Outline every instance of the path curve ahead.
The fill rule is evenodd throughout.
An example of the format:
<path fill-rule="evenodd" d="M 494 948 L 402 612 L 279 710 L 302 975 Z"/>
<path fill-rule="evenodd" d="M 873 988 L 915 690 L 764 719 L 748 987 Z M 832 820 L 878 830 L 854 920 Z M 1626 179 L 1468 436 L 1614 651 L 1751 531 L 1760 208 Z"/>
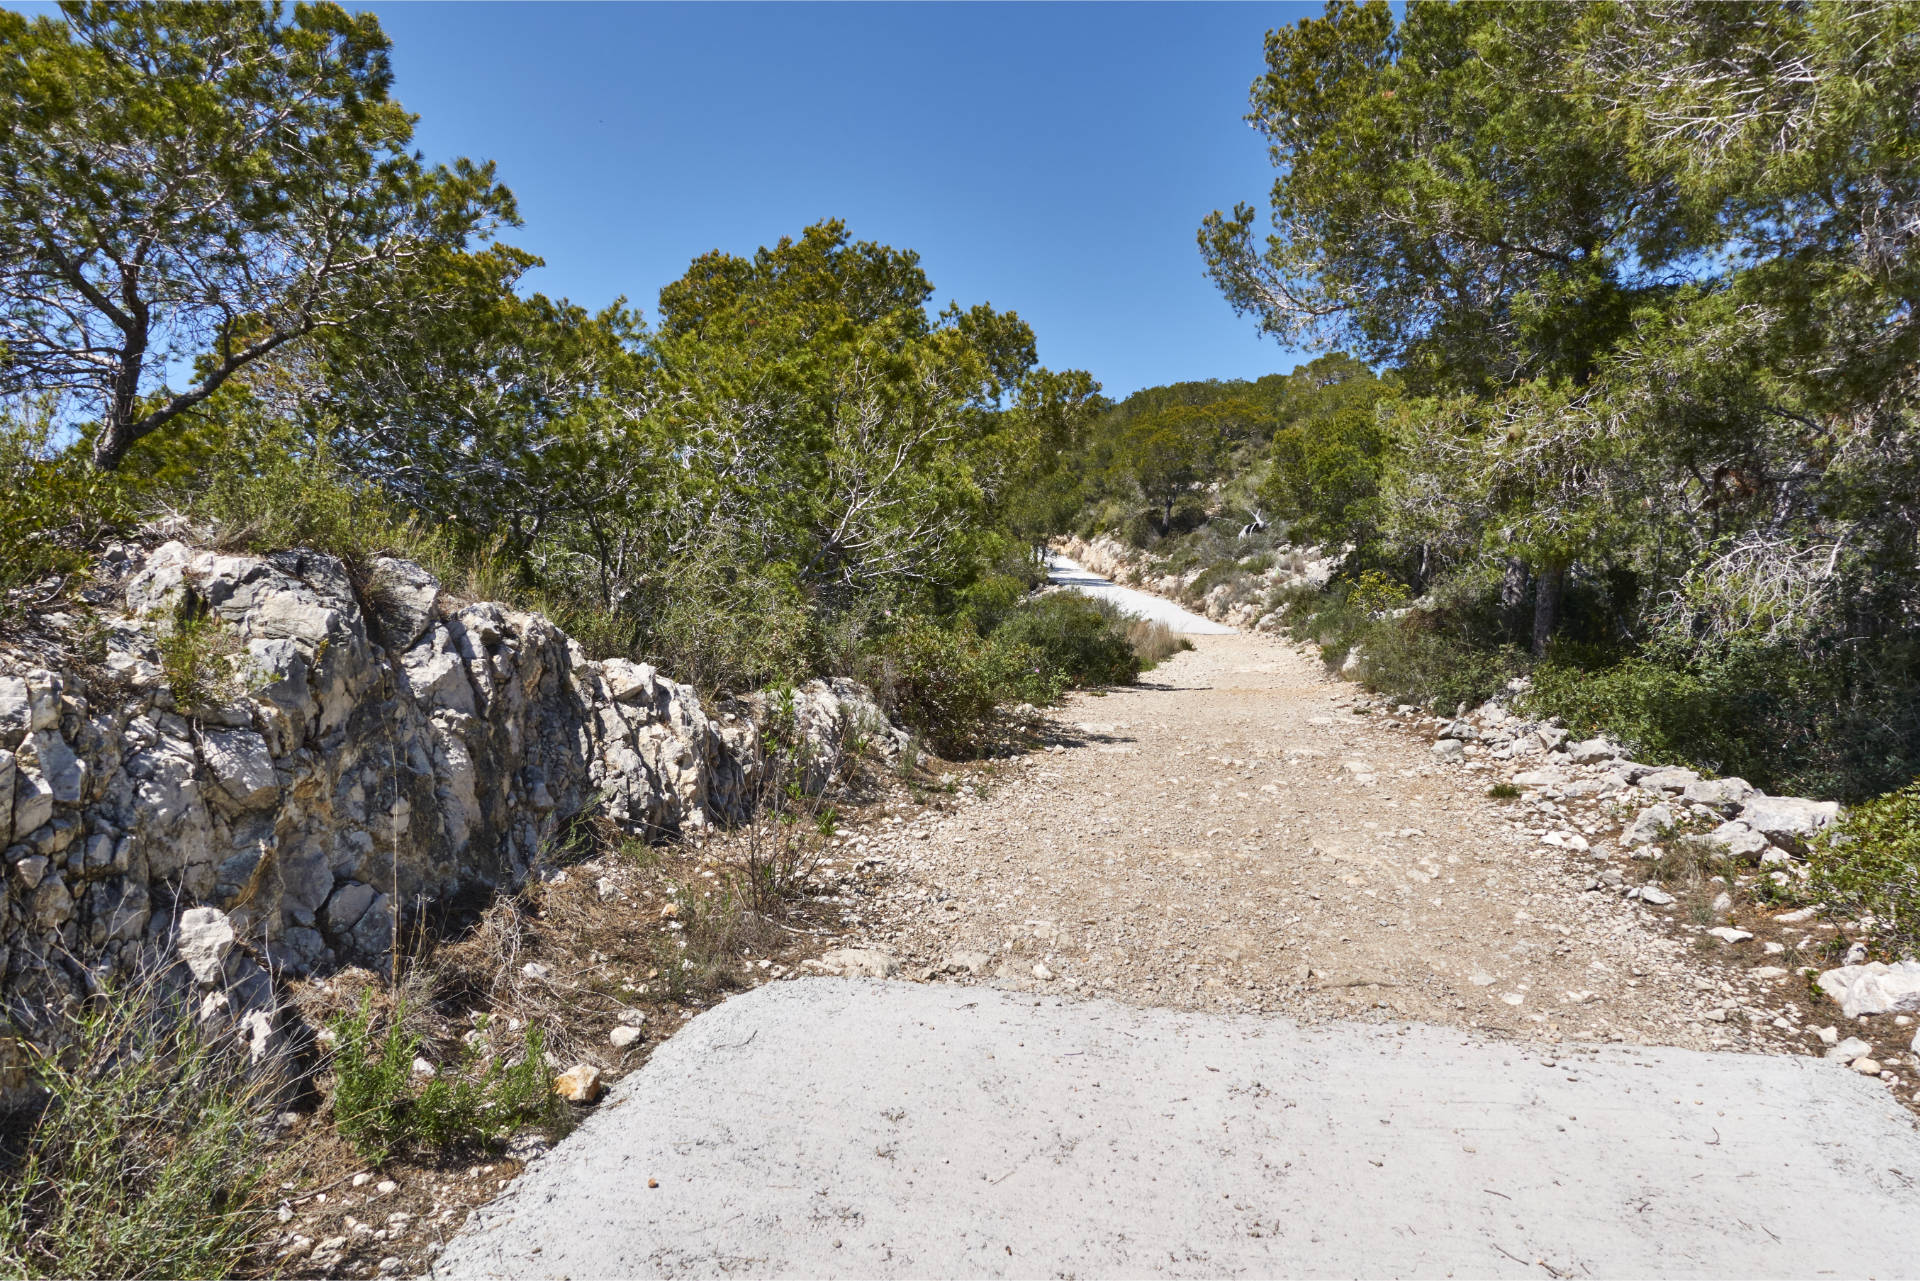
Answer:
<path fill-rule="evenodd" d="M 1708 1276 L 1915 1275 L 1914 1226 L 1920 1215 L 1920 1144 L 1908 1116 L 1875 1084 L 1820 1060 L 1658 1049 L 1525 1050 L 1427 1026 L 1299 1028 L 1282 1019 L 1195 1014 L 938 985 L 816 978 L 769 985 L 705 1013 L 675 1036 L 568 1140 L 536 1164 L 450 1244 L 433 1275 L 469 1277 L 780 1276 Z"/>
<path fill-rule="evenodd" d="M 1049 552 L 1046 557 L 1049 583 L 1108 601 L 1134 616 L 1165 623 L 1175 631 L 1187 635 L 1221 635 L 1234 633 L 1235 629 L 1191 612 L 1159 596 L 1119 585 L 1088 570 L 1071 559 Z"/>

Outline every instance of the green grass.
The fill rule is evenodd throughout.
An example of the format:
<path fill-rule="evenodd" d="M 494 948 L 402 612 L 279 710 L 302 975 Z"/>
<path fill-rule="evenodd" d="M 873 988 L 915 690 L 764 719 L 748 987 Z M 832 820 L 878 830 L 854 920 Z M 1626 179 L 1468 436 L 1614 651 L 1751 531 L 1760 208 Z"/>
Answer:
<path fill-rule="evenodd" d="M 407 1029 L 405 1007 L 396 1008 L 382 1036 L 376 1033 L 372 1002 L 364 1000 L 358 1010 L 334 1021 L 333 1106 L 335 1126 L 362 1157 L 377 1163 L 403 1152 L 489 1146 L 527 1126 L 552 1123 L 559 1111 L 544 1058 L 544 1039 L 539 1027 L 528 1025 L 516 1053 L 483 1058 L 479 1046 L 470 1047 L 460 1063 L 443 1067 L 424 1083 L 415 1080 L 412 1068 L 421 1040 Z"/>
<path fill-rule="evenodd" d="M 185 1008 L 150 984 L 106 989 L 70 1015 L 48 1040 L 65 1048 L 36 1059 L 33 1078 L 44 1097 L 37 1114 L 15 1117 L 7 1145 L 7 1176 L 0 1192 L 0 1274 L 27 1277 L 219 1277 L 243 1270 L 272 1225 L 270 1195 L 273 1173 L 267 1138 L 282 1084 L 270 1067 L 252 1067 L 235 1038 L 203 1031 Z"/>

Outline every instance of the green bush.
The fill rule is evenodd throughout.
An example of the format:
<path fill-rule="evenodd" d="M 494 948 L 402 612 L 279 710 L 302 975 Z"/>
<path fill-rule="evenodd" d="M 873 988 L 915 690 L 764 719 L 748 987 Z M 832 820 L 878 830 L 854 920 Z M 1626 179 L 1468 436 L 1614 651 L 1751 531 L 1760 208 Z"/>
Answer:
<path fill-rule="evenodd" d="M 213 1036 L 151 985 L 104 990 L 71 1015 L 52 1036 L 66 1048 L 37 1060 L 33 1080 L 45 1098 L 37 1114 L 17 1118 L 6 1146 L 9 1167 L 0 1194 L 0 1274 L 27 1277 L 220 1277 L 242 1271 L 272 1224 L 268 1132 L 279 1097 L 276 1078 L 251 1066 L 235 1038 Z"/>
<path fill-rule="evenodd" d="M 1831 910 L 1849 917 L 1872 916 L 1888 949 L 1908 956 L 1920 956 L 1920 780 L 1904 788 L 1854 807 L 1832 828 L 1815 839 L 1810 862 L 1809 897 L 1825 901 Z"/>
<path fill-rule="evenodd" d="M 990 639 L 996 647 L 1026 647 L 1038 652 L 1051 672 L 1066 686 L 1083 688 L 1131 683 L 1143 668 L 1128 635 L 1129 619 L 1113 605 L 1078 593 L 1061 591 L 1026 601 L 1007 613 Z"/>
<path fill-rule="evenodd" d="M 1361 648 L 1360 675 L 1366 686 L 1395 700 L 1450 710 L 1462 703 L 1475 707 L 1500 691 L 1523 664 L 1523 657 L 1513 649 L 1489 650 L 1477 648 L 1447 633 L 1428 626 L 1420 613 L 1411 613 L 1400 619 L 1377 619 L 1362 629 L 1356 639 Z"/>
<path fill-rule="evenodd" d="M 133 522 L 133 505 L 126 479 L 91 469 L 83 448 L 55 449 L 51 419 L 45 414 L 18 416 L 0 410 L 0 525 L 0 595 L 53 576 L 82 570 L 88 562 L 88 549 L 103 536 Z"/>
<path fill-rule="evenodd" d="M 1588 669 L 1551 658 L 1534 668 L 1527 707 L 1538 716 L 1560 716 L 1573 734 L 1584 737 L 1604 732 L 1631 746 L 1637 757 L 1656 763 L 1681 762 L 1712 769 L 1728 758 L 1733 746 L 1722 731 L 1730 712 L 1720 690 L 1699 674 L 1636 656 L 1607 667 Z"/>
<path fill-rule="evenodd" d="M 1017 702 L 1049 703 L 1059 696 L 1063 681 L 1038 648 L 1014 640 L 990 644 L 965 627 L 948 629 L 926 619 L 910 618 L 883 641 L 862 674 L 895 716 L 921 735 L 942 755 L 957 758 L 977 753 L 994 743 L 999 706 Z"/>
<path fill-rule="evenodd" d="M 383 1037 L 375 1037 L 372 1004 L 364 1000 L 357 1011 L 330 1024 L 335 1038 L 333 1108 L 336 1127 L 362 1157 L 377 1162 L 407 1150 L 435 1150 L 496 1143 L 526 1125 L 554 1122 L 558 1108 L 544 1060 L 544 1038 L 538 1027 L 527 1026 L 514 1062 L 501 1053 L 482 1063 L 479 1048 L 470 1047 L 463 1062 L 445 1067 L 424 1083 L 415 1083 L 412 1067 L 421 1040 L 407 1029 L 405 1008 L 395 1009 Z"/>

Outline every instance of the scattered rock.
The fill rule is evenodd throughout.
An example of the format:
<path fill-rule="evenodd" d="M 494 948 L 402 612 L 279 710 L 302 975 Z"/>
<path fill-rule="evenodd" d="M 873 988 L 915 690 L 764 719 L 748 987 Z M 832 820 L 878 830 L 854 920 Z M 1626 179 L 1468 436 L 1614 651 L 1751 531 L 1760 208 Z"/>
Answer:
<path fill-rule="evenodd" d="M 827 973 L 840 976 L 882 979 L 892 977 L 898 973 L 899 967 L 896 958 L 886 952 L 873 949 L 848 948 L 829 951 L 819 958 L 818 965 Z"/>
<path fill-rule="evenodd" d="M 1854 1059 L 1850 1066 L 1854 1071 L 1867 1076 L 1879 1076 L 1883 1069 L 1879 1062 L 1869 1057 L 1862 1057 Z"/>
<path fill-rule="evenodd" d="M 613 1028 L 609 1035 L 609 1040 L 615 1048 L 624 1049 L 629 1047 L 642 1038 L 643 1032 L 640 1027 L 628 1024 L 622 1024 Z"/>
<path fill-rule="evenodd" d="M 1630 847 L 1644 846 L 1660 840 L 1674 825 L 1675 819 L 1672 811 L 1666 804 L 1655 804 L 1640 811 L 1622 834 L 1622 842 Z"/>
<path fill-rule="evenodd" d="M 1640 777 L 1636 784 L 1644 789 L 1681 793 L 1689 786 L 1698 784 L 1701 780 L 1697 772 L 1690 769 L 1671 767 L 1652 771 Z"/>
<path fill-rule="evenodd" d="M 963 973 L 976 975 L 988 968 L 992 960 L 987 952 L 968 950 L 961 950 L 949 954 L 942 962 L 939 968 L 941 972 L 949 974 Z"/>
<path fill-rule="evenodd" d="M 211 985 L 221 980 L 225 959 L 233 948 L 236 936 L 230 920 L 226 913 L 211 907 L 191 908 L 181 916 L 176 939 L 176 951 L 199 983 Z"/>
<path fill-rule="evenodd" d="M 604 1091 L 601 1070 L 593 1065 L 581 1063 L 574 1066 L 555 1078 L 552 1089 L 554 1093 L 568 1102 L 586 1104 L 596 1101 Z"/>
<path fill-rule="evenodd" d="M 1675 900 L 1673 895 L 1653 885 L 1645 885 L 1629 893 L 1628 898 L 1637 898 L 1642 901 L 1657 906 L 1671 905 Z"/>
<path fill-rule="evenodd" d="M 1734 944 L 1750 940 L 1755 936 L 1751 932 L 1728 926 L 1713 927 L 1705 932 L 1719 939 L 1728 944 Z"/>
<path fill-rule="evenodd" d="M 1457 739 L 1442 739 L 1435 742 L 1430 750 L 1434 756 L 1442 760 L 1450 760 L 1463 758 L 1465 753 L 1465 744 Z"/>
<path fill-rule="evenodd" d="M 1870 1044 L 1858 1037 L 1849 1037 L 1840 1041 L 1827 1051 L 1824 1057 L 1844 1064 L 1850 1064 L 1854 1060 L 1870 1053 L 1872 1048 Z"/>

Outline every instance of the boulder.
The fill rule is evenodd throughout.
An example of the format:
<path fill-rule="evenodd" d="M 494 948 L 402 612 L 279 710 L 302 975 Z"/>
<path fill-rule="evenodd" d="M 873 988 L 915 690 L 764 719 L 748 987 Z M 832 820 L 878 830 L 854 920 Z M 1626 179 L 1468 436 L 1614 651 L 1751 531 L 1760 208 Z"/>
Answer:
<path fill-rule="evenodd" d="M 1844 966 L 1823 972 L 1818 981 L 1820 988 L 1839 1005 L 1846 1017 L 1852 1019 L 1867 1015 L 1899 1012 L 1904 1013 L 1920 1012 L 1920 961 L 1905 961 L 1894 964 L 1878 962 Z"/>
<path fill-rule="evenodd" d="M 1756 859 L 1770 847 L 1767 839 L 1741 821 L 1727 821 L 1706 835 L 1706 839 L 1732 857 L 1747 859 Z"/>
<path fill-rule="evenodd" d="M 1444 738 L 1435 742 L 1430 749 L 1432 755 L 1442 760 L 1451 760 L 1462 759 L 1465 754 L 1465 744 L 1461 740 L 1453 738 Z"/>
<path fill-rule="evenodd" d="M 1617 758 L 1622 754 L 1622 749 L 1605 736 L 1570 743 L 1566 749 L 1571 760 L 1576 763 L 1587 764 Z"/>
<path fill-rule="evenodd" d="M 1688 786 L 1700 783 L 1700 776 L 1693 770 L 1676 767 L 1670 767 L 1650 771 L 1636 780 L 1638 786 L 1650 790 L 1664 791 L 1672 793 L 1682 793 Z"/>
<path fill-rule="evenodd" d="M 1744 800 L 1739 811 L 1739 820 L 1776 843 L 1797 851 L 1804 851 L 1809 838 L 1839 820 L 1840 806 L 1835 802 L 1789 797 L 1776 797 L 1755 793 Z"/>
<path fill-rule="evenodd" d="M 1655 804 L 1640 811 L 1623 832 L 1622 841 L 1626 846 L 1635 847 L 1650 844 L 1663 838 L 1674 825 L 1674 814 L 1666 804 Z"/>
<path fill-rule="evenodd" d="M 1516 773 L 1511 780 L 1516 786 L 1537 788 L 1564 785 L 1569 781 L 1565 774 L 1553 770 L 1534 770 Z"/>
<path fill-rule="evenodd" d="M 1695 781 L 1682 789 L 1681 796 L 1686 803 L 1703 805 L 1724 814 L 1737 812 L 1741 804 L 1755 789 L 1744 780 L 1736 777 Z"/>

